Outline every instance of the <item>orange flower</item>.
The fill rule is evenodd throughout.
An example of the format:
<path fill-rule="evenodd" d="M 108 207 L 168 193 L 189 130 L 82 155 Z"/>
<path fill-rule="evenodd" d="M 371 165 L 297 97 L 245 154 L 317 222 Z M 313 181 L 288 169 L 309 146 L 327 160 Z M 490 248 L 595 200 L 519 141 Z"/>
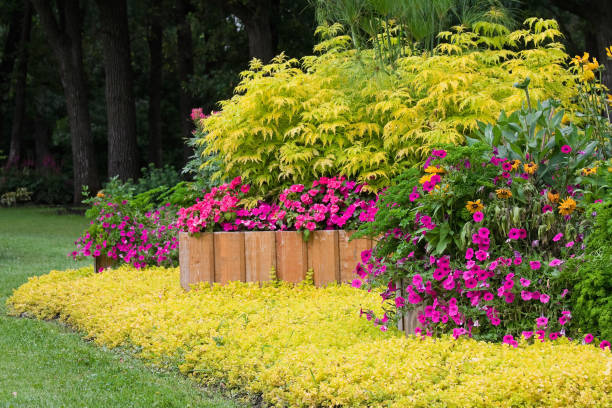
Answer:
<path fill-rule="evenodd" d="M 106 196 L 104 194 L 103 191 L 99 191 L 96 196 L 98 198 L 102 198 Z"/>
<path fill-rule="evenodd" d="M 484 205 L 482 204 L 480 199 L 479 199 L 475 201 L 467 201 L 466 209 L 472 214 L 478 211 L 481 211 L 484 207 Z"/>
<path fill-rule="evenodd" d="M 425 170 L 426 173 L 440 174 L 444 174 L 446 172 L 444 168 L 437 166 L 428 166 Z"/>
<path fill-rule="evenodd" d="M 608 58 L 612 58 L 612 45 L 608 47 L 604 50 L 606 50 L 606 55 L 607 53 Z"/>
<path fill-rule="evenodd" d="M 531 162 L 529 163 L 524 164 L 524 171 L 529 174 L 534 174 L 536 171 L 538 167 L 537 163 Z"/>
<path fill-rule="evenodd" d="M 517 170 L 521 163 L 520 160 L 516 159 L 512 161 L 512 170 Z"/>
<path fill-rule="evenodd" d="M 566 216 L 572 214 L 576 207 L 576 202 L 570 197 L 568 197 L 560 203 L 559 208 L 559 213 L 562 215 Z"/>
<path fill-rule="evenodd" d="M 559 200 L 559 192 L 555 190 L 549 190 L 547 193 L 547 197 L 550 202 L 553 203 L 557 203 Z"/>
<path fill-rule="evenodd" d="M 505 188 L 501 188 L 496 190 L 497 197 L 503 199 L 507 199 L 512 197 L 512 193 L 511 190 Z"/>

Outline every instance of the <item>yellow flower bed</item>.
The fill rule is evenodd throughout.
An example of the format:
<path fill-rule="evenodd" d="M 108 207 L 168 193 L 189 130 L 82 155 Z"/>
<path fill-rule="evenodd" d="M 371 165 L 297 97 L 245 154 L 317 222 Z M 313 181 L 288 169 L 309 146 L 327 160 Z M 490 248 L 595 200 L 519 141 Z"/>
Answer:
<path fill-rule="evenodd" d="M 318 289 L 308 286 L 233 284 L 211 288 L 203 286 L 186 294 L 180 287 L 178 270 L 158 268 L 137 271 L 128 267 L 94 275 L 92 268 L 53 272 L 44 276 L 32 278 L 17 290 L 7 302 L 13 315 L 25 314 L 44 319 L 57 317 L 84 332 L 97 343 L 110 347 L 124 345 L 136 347 L 144 358 L 155 364 L 178 364 L 181 371 L 204 383 L 219 384 L 261 394 L 265 402 L 279 406 L 481 407 L 549 406 L 560 407 L 612 406 L 612 357 L 610 352 L 563 341 L 531 345 L 521 344 L 517 350 L 505 345 L 484 343 L 470 340 L 404 338 L 396 331 L 381 332 L 359 314 L 359 308 L 380 309 L 380 297 L 345 285 Z"/>

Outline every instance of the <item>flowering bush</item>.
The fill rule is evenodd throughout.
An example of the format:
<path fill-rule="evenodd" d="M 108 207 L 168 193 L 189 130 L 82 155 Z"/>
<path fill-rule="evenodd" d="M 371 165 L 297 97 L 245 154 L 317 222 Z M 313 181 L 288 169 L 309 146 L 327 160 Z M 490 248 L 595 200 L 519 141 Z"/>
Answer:
<path fill-rule="evenodd" d="M 241 177 L 236 177 L 231 183 L 212 188 L 208 193 L 193 206 L 179 210 L 178 215 L 177 226 L 191 233 L 221 229 L 225 231 L 252 230 L 299 230 L 310 231 L 317 229 L 354 228 L 358 223 L 373 219 L 376 210 L 371 195 L 362 190 L 362 186 L 342 178 L 321 178 L 313 182 L 311 188 L 307 190 L 303 184 L 292 185 L 278 196 L 279 205 L 258 200 L 253 208 L 246 208 L 250 186 L 246 184 L 241 184 Z"/>
<path fill-rule="evenodd" d="M 289 220 L 297 230 L 304 229 L 310 231 L 317 229 L 355 229 L 361 222 L 373 221 L 376 211 L 375 202 L 370 194 L 363 191 L 363 186 L 352 181 L 348 181 L 343 177 L 326 178 L 326 176 L 312 182 L 312 187 L 306 190 L 304 185 L 296 184 L 283 191 L 279 196 L 281 207 L 287 210 Z"/>
<path fill-rule="evenodd" d="M 383 299 L 394 299 L 394 305 L 377 324 L 386 326 L 385 320 L 417 308 L 420 327 L 416 332 L 424 334 L 452 333 L 454 337 L 467 336 L 490 340 L 500 340 L 516 346 L 519 337 L 553 340 L 568 334 L 572 316 L 568 307 L 568 288 L 563 286 L 559 276 L 565 262 L 584 251 L 583 241 L 590 224 L 590 217 L 583 217 L 583 205 L 573 185 L 573 177 L 565 177 L 567 185 L 557 191 L 544 187 L 535 170 L 543 163 L 524 162 L 497 155 L 482 157 L 489 147 L 481 143 L 468 147 L 458 147 L 447 150 L 434 150 L 426 162 L 423 175 L 419 169 L 410 169 L 380 197 L 375 222 L 362 226 L 360 233 L 375 236 L 383 235 L 373 253 L 362 254 L 363 262 L 356 270 L 369 288 L 384 284 Z"/>
<path fill-rule="evenodd" d="M 112 196 L 101 191 L 96 196 L 86 201 L 93 206 L 86 212 L 86 216 L 91 220 L 89 229 L 75 241 L 76 249 L 71 254 L 72 258 L 106 255 L 114 260 L 129 263 L 139 269 L 152 264 L 169 266 L 178 263 L 178 240 L 175 223 L 175 207 L 169 202 L 162 206 L 156 208 L 151 204 L 148 192 L 141 196 L 132 197 L 128 195 Z"/>
<path fill-rule="evenodd" d="M 32 278 L 15 292 L 8 302 L 10 313 L 47 318 L 57 317 L 83 332 L 100 345 L 134 347 L 147 362 L 175 367 L 200 382 L 250 392 L 263 405 L 299 407 L 321 406 L 416 407 L 439 406 L 484 407 L 549 406 L 602 407 L 611 405 L 612 387 L 609 376 L 612 354 L 593 346 L 581 346 L 566 340 L 529 344 L 521 339 L 517 348 L 465 339 L 455 341 L 447 336 L 437 339 L 406 338 L 392 328 L 384 334 L 357 316 L 356 309 L 363 308 L 381 312 L 378 296 L 343 285 L 320 289 L 307 285 L 264 285 L 237 283 L 220 286 L 201 285 L 196 291 L 184 292 L 179 285 L 178 269 L 150 268 L 136 272 L 127 266 L 101 274 L 93 274 L 91 268 L 74 271 L 55 271 L 43 276 Z"/>

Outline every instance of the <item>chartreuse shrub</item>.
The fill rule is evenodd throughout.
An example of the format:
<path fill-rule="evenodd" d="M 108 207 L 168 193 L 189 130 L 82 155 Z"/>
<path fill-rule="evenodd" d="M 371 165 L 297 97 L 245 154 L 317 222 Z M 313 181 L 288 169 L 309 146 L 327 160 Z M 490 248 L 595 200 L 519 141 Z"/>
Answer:
<path fill-rule="evenodd" d="M 204 383 L 242 389 L 262 397 L 265 404 L 281 406 L 464 407 L 564 406 L 581 407 L 603 407 L 612 404 L 612 384 L 609 380 L 612 358 L 610 352 L 591 345 L 584 346 L 564 340 L 531 344 L 521 341 L 517 348 L 467 339 L 404 337 L 393 328 L 383 333 L 358 315 L 359 308 L 380 311 L 381 304 L 378 296 L 346 286 L 331 286 L 321 290 L 309 285 L 290 286 L 285 284 L 265 285 L 238 283 L 211 287 L 203 285 L 189 292 L 180 289 L 177 269 L 152 268 L 138 271 L 128 266 L 94 275 L 92 268 L 51 273 L 35 278 L 16 290 L 8 302 L 11 313 L 28 315 L 46 319 L 58 317 L 84 333 L 99 344 L 111 347 L 122 345 L 134 347 L 143 358 L 155 364 L 179 365 L 181 371 Z"/>
<path fill-rule="evenodd" d="M 380 65 L 373 50 L 356 51 L 350 48 L 350 36 L 340 35 L 340 24 L 318 28 L 324 40 L 314 48 L 317 55 L 305 57 L 300 61 L 280 55 L 266 66 L 254 59 L 249 70 L 245 71 L 233 97 L 220 103 L 223 111 L 206 118 L 196 118 L 197 133 L 206 148 L 203 154 L 217 154 L 214 165 L 221 165 L 215 176 L 227 180 L 239 175 L 264 196 L 271 189 L 276 191 L 293 183 L 307 183 L 318 177 L 342 175 L 367 185 L 372 191 L 385 186 L 406 167 L 424 159 L 433 145 L 440 142 L 462 144 L 465 136 L 477 128 L 477 121 L 493 122 L 501 110 L 512 111 L 521 106 L 523 92 L 512 84 L 530 77 L 532 97 L 539 100 L 554 97 L 571 108 L 576 75 L 563 67 L 568 58 L 557 38 L 561 35 L 554 20 L 528 19 L 524 29 L 511 32 L 501 25 L 477 22 L 471 29 L 456 26 L 453 31 L 440 33 L 441 42 L 432 53 L 411 52 L 396 61 L 394 68 Z"/>

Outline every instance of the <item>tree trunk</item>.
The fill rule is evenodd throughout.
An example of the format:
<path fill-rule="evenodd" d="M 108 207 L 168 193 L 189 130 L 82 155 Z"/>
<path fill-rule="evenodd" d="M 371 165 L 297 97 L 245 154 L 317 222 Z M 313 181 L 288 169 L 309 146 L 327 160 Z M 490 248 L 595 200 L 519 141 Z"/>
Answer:
<path fill-rule="evenodd" d="M 25 2 L 24 7 L 25 7 L 22 21 L 17 60 L 14 71 L 14 80 L 15 106 L 12 124 L 11 138 L 8 159 L 8 166 L 18 166 L 21 154 L 21 144 L 23 137 L 25 114 L 25 104 L 27 72 L 27 47 L 29 42 L 30 36 L 32 13 L 32 7 L 30 2 Z"/>
<path fill-rule="evenodd" d="M 137 179 L 139 169 L 136 134 L 136 125 L 135 102 L 133 90 L 133 76 L 132 72 L 126 0 L 96 0 L 100 14 L 100 31 L 103 49 L 105 72 L 105 83 L 108 135 L 108 177 L 119 176 L 120 180 Z"/>
<path fill-rule="evenodd" d="M 65 95 L 71 136 L 73 167 L 73 202 L 76 204 L 80 202 L 82 185 L 87 185 L 92 190 L 99 188 L 95 158 L 93 152 L 93 141 L 91 131 L 86 82 L 83 66 L 81 38 L 81 18 L 78 0 L 65 0 L 58 3 L 61 25 L 56 19 L 49 1 L 45 0 L 31 0 L 40 17 L 42 26 L 56 58 L 59 64 L 59 72 Z"/>
<path fill-rule="evenodd" d="M 154 163 L 156 167 L 161 167 L 162 163 L 161 128 L 161 98 L 162 76 L 162 67 L 163 63 L 162 56 L 162 40 L 163 32 L 159 14 L 155 11 L 152 18 L 148 40 L 150 57 L 149 96 L 148 122 L 149 132 L 149 162 Z"/>
<path fill-rule="evenodd" d="M 189 0 L 177 0 L 176 4 L 177 10 L 177 45 L 178 49 L 177 62 L 180 85 L 179 94 L 179 103 L 181 126 L 181 137 L 183 144 L 183 156 L 185 163 L 193 153 L 187 144 L 185 139 L 190 138 L 193 130 L 193 125 L 190 119 L 190 114 L 193 107 L 193 101 L 189 89 L 189 83 L 194 71 L 193 54 L 192 33 L 188 15 L 191 9 L 191 5 Z"/>
<path fill-rule="evenodd" d="M 23 10 L 16 8 L 10 16 L 10 21 L 1 56 L 0 69 L 0 105 L 4 100 L 4 99 L 9 93 L 9 88 L 11 84 L 10 76 L 14 66 L 16 56 L 17 46 L 19 42 L 20 27 L 23 17 L 22 12 Z M 3 109 L 0 109 L 0 123 L 4 123 Z M 4 127 L 0 125 L 0 140 L 4 140 L 4 135 L 2 135 Z"/>
<path fill-rule="evenodd" d="M 49 146 L 50 136 L 50 130 L 47 122 L 43 120 L 39 119 L 34 122 L 35 155 L 35 165 L 37 170 L 46 173 L 51 169 L 52 164 L 50 161 L 51 158 Z"/>
<path fill-rule="evenodd" d="M 244 22 L 248 37 L 249 47 L 249 53 L 251 58 L 258 58 L 264 63 L 268 63 L 275 56 L 277 39 L 275 33 L 272 22 L 274 7 L 278 2 L 266 0 L 259 4 L 254 13 L 249 16 L 245 16 Z"/>

